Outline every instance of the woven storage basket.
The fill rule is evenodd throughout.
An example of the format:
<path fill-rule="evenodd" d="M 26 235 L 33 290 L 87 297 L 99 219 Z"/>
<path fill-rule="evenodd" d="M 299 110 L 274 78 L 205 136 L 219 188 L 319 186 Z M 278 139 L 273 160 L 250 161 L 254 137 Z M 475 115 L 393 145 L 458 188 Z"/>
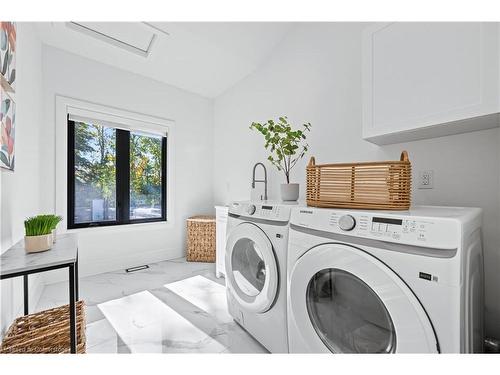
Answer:
<path fill-rule="evenodd" d="M 187 219 L 188 244 L 187 255 L 187 261 L 202 262 L 215 262 L 216 246 L 215 238 L 216 234 L 216 225 L 215 216 L 199 215 Z"/>
<path fill-rule="evenodd" d="M 0 347 L 0 353 L 68 353 L 70 353 L 69 305 L 65 305 L 60 307 L 42 311 L 37 313 L 24 316 L 16 319 L 8 330 Z M 77 353 L 82 354 L 86 352 L 86 343 L 85 328 L 86 324 L 85 311 L 85 306 L 83 301 L 78 301 L 76 305 L 77 321 Z"/>
<path fill-rule="evenodd" d="M 408 210 L 411 203 L 411 166 L 407 152 L 403 150 L 400 161 L 368 162 L 360 163 L 330 164 L 316 165 L 313 156 L 307 168 L 307 192 L 306 196 L 307 206 L 341 208 L 396 210 Z"/>

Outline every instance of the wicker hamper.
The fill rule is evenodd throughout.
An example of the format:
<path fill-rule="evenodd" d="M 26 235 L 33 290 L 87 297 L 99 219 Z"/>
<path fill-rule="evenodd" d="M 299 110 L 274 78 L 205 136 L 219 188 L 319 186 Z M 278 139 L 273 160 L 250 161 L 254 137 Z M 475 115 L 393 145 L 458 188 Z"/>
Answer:
<path fill-rule="evenodd" d="M 59 307 L 20 317 L 15 320 L 7 332 L 1 345 L 0 349 L 0 353 L 48 353 L 52 354 L 61 353 L 69 353 L 70 349 L 69 304 Z M 85 328 L 86 324 L 85 311 L 85 306 L 83 301 L 78 301 L 76 305 L 77 321 L 77 353 L 82 354 L 86 352 L 86 343 Z"/>
<path fill-rule="evenodd" d="M 411 203 L 411 165 L 407 152 L 403 151 L 399 161 L 368 162 L 360 163 L 330 164 L 316 165 L 314 156 L 307 167 L 307 205 L 318 207 L 390 210 L 408 210 Z"/>
<path fill-rule="evenodd" d="M 187 219 L 187 261 L 202 262 L 215 262 L 216 246 L 215 238 L 216 234 L 216 225 L 215 216 L 199 215 Z"/>

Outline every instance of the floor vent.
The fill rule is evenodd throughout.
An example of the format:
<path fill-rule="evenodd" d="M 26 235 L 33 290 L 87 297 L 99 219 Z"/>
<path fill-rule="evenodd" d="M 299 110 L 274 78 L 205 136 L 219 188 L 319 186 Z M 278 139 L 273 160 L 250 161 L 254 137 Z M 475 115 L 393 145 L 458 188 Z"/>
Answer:
<path fill-rule="evenodd" d="M 125 271 L 128 273 L 130 273 L 142 270 L 148 269 L 151 268 L 147 265 L 144 265 L 140 266 L 128 268 Z"/>

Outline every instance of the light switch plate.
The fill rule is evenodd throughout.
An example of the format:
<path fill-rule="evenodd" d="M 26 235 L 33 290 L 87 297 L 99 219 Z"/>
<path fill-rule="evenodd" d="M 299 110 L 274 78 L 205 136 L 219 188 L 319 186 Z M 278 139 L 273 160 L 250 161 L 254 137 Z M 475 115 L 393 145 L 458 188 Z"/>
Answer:
<path fill-rule="evenodd" d="M 434 187 L 434 171 L 432 170 L 427 170 L 419 172 L 418 189 L 433 189 Z"/>

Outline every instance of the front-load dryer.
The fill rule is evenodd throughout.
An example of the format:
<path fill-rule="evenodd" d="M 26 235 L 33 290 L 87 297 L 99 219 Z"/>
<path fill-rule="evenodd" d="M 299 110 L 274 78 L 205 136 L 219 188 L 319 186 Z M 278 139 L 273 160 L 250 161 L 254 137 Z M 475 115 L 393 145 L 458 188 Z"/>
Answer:
<path fill-rule="evenodd" d="M 235 202 L 230 205 L 227 228 L 227 236 L 225 262 L 228 309 L 234 320 L 238 323 L 268 350 L 273 353 L 288 353 L 287 327 L 286 320 L 286 273 L 289 221 L 292 204 L 259 201 L 257 202 Z"/>
<path fill-rule="evenodd" d="M 391 212 L 309 208 L 293 208 L 290 223 L 288 266 L 288 318 L 289 348 L 292 353 L 328 352 L 339 353 L 460 353 L 481 352 L 483 344 L 483 258 L 481 242 L 481 210 L 473 208 L 431 207 L 417 207 L 405 212 Z"/>

